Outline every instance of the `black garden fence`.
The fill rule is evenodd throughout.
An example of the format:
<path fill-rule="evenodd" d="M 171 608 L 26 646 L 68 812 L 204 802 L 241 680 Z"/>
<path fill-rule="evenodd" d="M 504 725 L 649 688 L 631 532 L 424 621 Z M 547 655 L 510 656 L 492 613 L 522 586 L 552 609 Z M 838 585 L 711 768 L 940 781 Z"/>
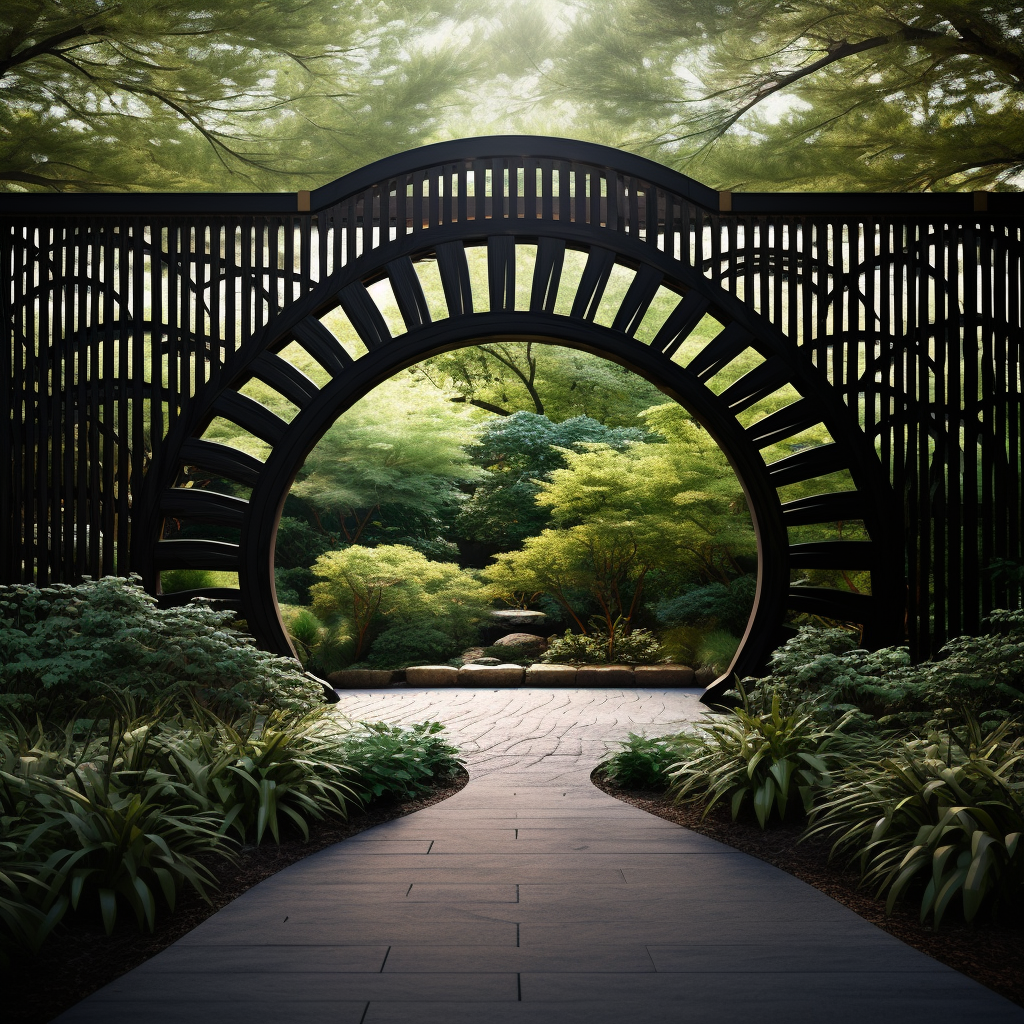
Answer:
<path fill-rule="evenodd" d="M 399 369 L 448 348 L 517 337 L 579 347 L 629 366 L 688 407 L 721 444 L 745 488 L 758 536 L 760 581 L 756 608 L 734 668 L 752 669 L 776 640 L 787 609 L 861 623 L 867 644 L 907 641 L 923 657 L 950 635 L 977 630 L 986 611 L 1020 600 L 1013 567 L 1021 562 L 1021 367 L 1024 195 L 722 194 L 652 162 L 598 146 L 549 138 L 499 137 L 444 143 L 383 160 L 315 191 L 292 194 L 8 195 L 0 198 L 3 276 L 2 422 L 6 477 L 0 489 L 0 581 L 39 583 L 137 571 L 156 593 L 162 569 L 212 568 L 238 571 L 240 589 L 203 592 L 238 609 L 268 648 L 289 651 L 273 595 L 273 543 L 284 497 L 307 453 L 341 411 Z M 815 568 L 871 570 L 871 593 L 801 585 L 800 572 Z M 263 460 L 203 437 L 215 417 L 229 420 L 265 443 Z M 801 525 L 861 521 L 867 540 L 798 541 Z M 165 539 L 168 519 L 225 526 L 233 541 Z M 242 392 L 254 378 L 277 390 L 299 410 L 288 423 Z M 433 260 L 443 286 L 447 316 L 428 309 L 416 267 Z M 779 487 L 840 472 L 846 483 L 796 501 L 783 501 Z M 357 358 L 345 350 L 321 319 L 340 307 L 363 343 Z M 329 373 L 321 388 L 279 354 L 296 341 Z M 388 278 L 405 326 L 390 329 L 367 286 Z M 656 296 L 668 291 L 675 306 L 650 340 L 638 340 L 638 328 Z M 721 368 L 753 350 L 758 365 L 723 390 L 714 381 Z M 634 274 L 617 308 L 597 315 L 615 268 Z M 568 311 L 555 305 L 569 256 L 582 265 Z M 203 474 L 236 481 L 249 499 L 186 485 Z M 486 251 L 487 287 L 472 287 L 466 252 L 476 246 Z M 784 391 L 792 400 L 759 419 L 741 415 Z M 789 438 L 793 454 L 766 465 L 763 449 Z M 797 439 L 812 426 L 827 440 L 807 447 Z M 692 333 L 710 317 L 714 338 Z"/>

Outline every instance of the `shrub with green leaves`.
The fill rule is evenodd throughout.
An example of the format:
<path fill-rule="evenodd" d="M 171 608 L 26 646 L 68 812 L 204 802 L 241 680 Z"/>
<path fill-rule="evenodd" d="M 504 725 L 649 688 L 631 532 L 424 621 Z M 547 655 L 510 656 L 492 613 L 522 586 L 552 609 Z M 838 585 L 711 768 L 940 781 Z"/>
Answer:
<path fill-rule="evenodd" d="M 977 637 L 957 637 L 942 647 L 934 660 L 912 665 L 908 649 L 900 647 L 869 651 L 858 649 L 852 635 L 839 630 L 823 630 L 805 626 L 771 657 L 771 677 L 764 682 L 773 689 L 790 694 L 793 699 L 813 699 L 825 715 L 854 706 L 878 718 L 884 725 L 921 729 L 947 706 L 966 707 L 989 722 L 1024 717 L 1024 612 L 993 612 L 987 621 L 988 633 Z"/>
<path fill-rule="evenodd" d="M 976 717 L 968 712 L 959 727 L 921 739 L 912 738 L 903 742 L 893 754 L 851 767 L 826 801 L 813 811 L 811 834 L 825 834 L 834 840 L 833 853 L 859 863 L 864 881 L 886 896 L 886 912 L 913 890 L 919 894 L 921 921 L 931 918 L 936 929 L 950 906 L 959 901 L 965 920 L 970 921 L 987 905 L 1019 909 L 1024 898 L 1024 793 L 1024 737 L 1011 738 L 1012 725 L 1006 721 L 985 735 Z"/>
<path fill-rule="evenodd" d="M 442 734 L 445 728 L 440 722 L 427 722 L 405 727 L 379 723 L 363 722 L 344 739 L 342 747 L 344 757 L 355 773 L 352 784 L 364 801 L 382 798 L 411 799 L 424 794 L 435 784 L 453 779 L 462 767 L 457 748 L 449 744 Z"/>
<path fill-rule="evenodd" d="M 230 627 L 231 613 L 214 611 L 207 602 L 196 601 L 182 607 L 161 609 L 134 579 L 110 577 L 73 586 L 61 584 L 40 588 L 27 584 L 0 586 L 0 705 L 33 717 L 37 712 L 48 718 L 89 717 L 81 709 L 102 706 L 112 693 L 130 694 L 148 708 L 193 700 L 228 714 L 284 709 L 300 713 L 323 703 L 322 688 L 294 660 L 277 657 L 257 648 L 251 638 Z"/>
<path fill-rule="evenodd" d="M 612 633 L 596 626 L 587 634 L 575 634 L 569 629 L 563 636 L 552 639 L 548 648 L 541 657 L 541 662 L 556 664 L 584 664 L 607 663 L 644 664 L 657 662 L 662 653 L 660 642 L 650 631 L 643 629 L 631 630 L 620 620 L 615 622 Z"/>
<path fill-rule="evenodd" d="M 651 737 L 631 732 L 620 744 L 620 749 L 599 766 L 605 777 L 615 785 L 623 788 L 662 791 L 670 786 L 669 771 L 700 744 L 699 738 L 687 733 L 657 737 Z"/>
<path fill-rule="evenodd" d="M 436 664 L 445 662 L 457 653 L 459 645 L 446 633 L 427 625 L 417 624 L 395 624 L 377 635 L 371 646 L 367 661 L 373 669 L 402 669 L 415 664 Z"/>
<path fill-rule="evenodd" d="M 720 802 L 727 802 L 734 820 L 749 800 L 762 829 L 773 815 L 782 821 L 795 810 L 804 816 L 818 799 L 833 787 L 835 770 L 851 763 L 872 741 L 855 738 L 843 732 L 852 717 L 847 715 L 830 725 L 821 725 L 813 711 L 804 705 L 786 706 L 778 694 L 762 695 L 753 703 L 745 698 L 744 705 L 724 714 L 708 713 L 700 723 L 699 742 L 688 758 L 669 772 L 676 802 L 703 801 L 706 813 Z"/>

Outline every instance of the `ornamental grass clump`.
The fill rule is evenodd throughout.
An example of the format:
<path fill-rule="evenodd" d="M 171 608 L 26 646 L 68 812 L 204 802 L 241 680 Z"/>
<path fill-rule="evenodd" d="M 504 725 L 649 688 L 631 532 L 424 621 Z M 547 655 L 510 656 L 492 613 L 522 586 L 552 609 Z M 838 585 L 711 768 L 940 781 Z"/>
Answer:
<path fill-rule="evenodd" d="M 914 891 L 920 900 L 920 918 L 937 928 L 952 905 L 958 903 L 967 922 L 973 920 L 986 905 L 1019 912 L 1024 894 L 1024 742 L 1015 723 L 1005 722 L 985 733 L 974 714 L 964 711 L 959 729 L 947 721 L 945 733 L 904 740 L 892 754 L 851 767 L 826 801 L 813 811 L 811 833 L 833 838 L 833 854 L 859 864 L 864 883 L 874 887 L 890 913 L 898 900 Z"/>
<path fill-rule="evenodd" d="M 822 725 L 814 708 L 803 704 L 787 708 L 778 694 L 762 688 L 753 703 L 741 689 L 744 704 L 725 714 L 707 713 L 701 723 L 692 755 L 668 772 L 676 802 L 704 802 L 704 815 L 721 802 L 727 802 L 734 821 L 749 800 L 760 825 L 764 829 L 772 817 L 785 820 L 795 810 L 805 816 L 819 798 L 833 787 L 835 771 L 849 764 L 870 740 L 845 734 L 844 729 L 853 721 L 851 712 L 832 724 Z"/>

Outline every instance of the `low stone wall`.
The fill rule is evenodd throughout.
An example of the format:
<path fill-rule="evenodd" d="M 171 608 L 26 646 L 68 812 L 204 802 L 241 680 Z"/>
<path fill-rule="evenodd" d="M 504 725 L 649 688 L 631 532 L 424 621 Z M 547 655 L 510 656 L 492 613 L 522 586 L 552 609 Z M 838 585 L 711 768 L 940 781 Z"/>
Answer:
<path fill-rule="evenodd" d="M 348 670 L 332 673 L 326 679 L 335 689 L 379 689 L 403 685 L 430 688 L 458 687 L 473 688 L 599 688 L 603 687 L 624 688 L 634 687 L 660 689 L 708 686 L 715 678 L 715 674 L 705 669 L 696 671 L 688 666 L 667 664 L 647 665 L 585 665 L 533 664 L 526 667 L 514 664 L 483 665 L 469 664 L 458 668 L 450 665 L 416 666 L 400 671 Z"/>

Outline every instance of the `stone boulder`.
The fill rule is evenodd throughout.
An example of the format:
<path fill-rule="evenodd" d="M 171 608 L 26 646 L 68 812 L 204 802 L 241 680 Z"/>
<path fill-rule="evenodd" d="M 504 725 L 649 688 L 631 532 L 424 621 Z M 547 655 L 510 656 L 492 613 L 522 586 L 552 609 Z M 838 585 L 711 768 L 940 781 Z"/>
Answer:
<path fill-rule="evenodd" d="M 489 615 L 492 626 L 501 626 L 507 629 L 534 633 L 539 636 L 548 616 L 544 613 L 535 611 L 516 609 L 502 609 L 493 611 Z"/>
<path fill-rule="evenodd" d="M 506 635 L 496 640 L 492 646 L 503 648 L 511 648 L 522 653 L 523 658 L 537 658 L 547 649 L 547 643 L 544 638 L 534 634 L 515 632 Z"/>

